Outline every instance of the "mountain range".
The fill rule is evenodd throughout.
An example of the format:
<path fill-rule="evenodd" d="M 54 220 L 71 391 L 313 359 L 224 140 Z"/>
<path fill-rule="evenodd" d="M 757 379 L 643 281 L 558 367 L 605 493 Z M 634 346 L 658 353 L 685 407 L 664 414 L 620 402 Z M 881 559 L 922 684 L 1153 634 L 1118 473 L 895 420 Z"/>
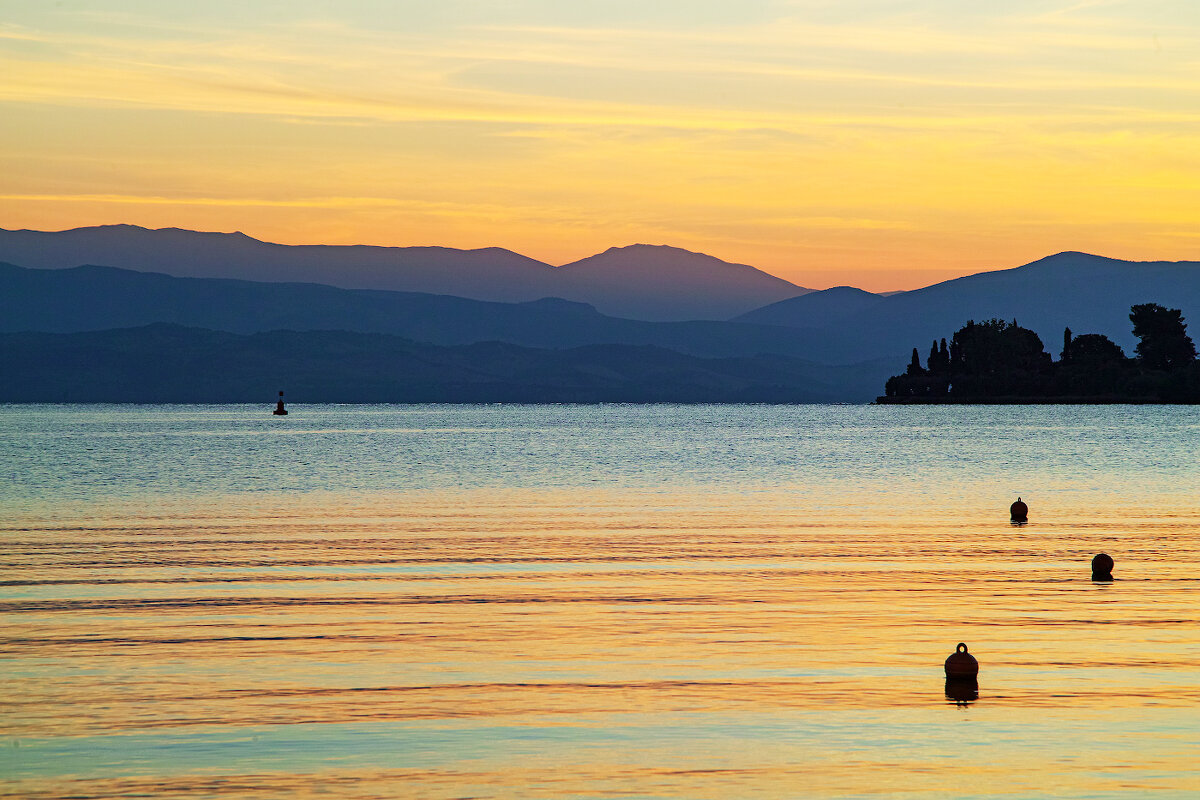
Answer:
<path fill-rule="evenodd" d="M 890 339 L 919 347 L 923 356 L 932 338 L 947 338 L 968 320 L 1011 319 L 1037 332 L 1052 353 L 1067 326 L 1075 333 L 1104 333 L 1131 355 L 1135 344 L 1128 316 L 1132 304 L 1152 302 L 1182 310 L 1186 318 L 1200 323 L 1200 262 L 1131 262 L 1077 252 L 1064 252 L 1015 268 L 974 274 L 886 298 L 835 290 L 790 299 L 738 316 L 735 320 L 808 329 L 816 323 L 821 329 L 838 332 L 837 342 L 824 355 L 833 363 L 876 355 L 883 340 Z"/>
<path fill-rule="evenodd" d="M 288 396 L 306 402 L 639 402 L 774 402 L 797 403 L 836 402 L 844 392 L 844 368 L 822 366 L 780 356 L 700 358 L 657 347 L 606 344 L 564 349 L 535 349 L 495 341 L 442 347 L 389 335 L 333 331 L 275 331 L 245 335 L 155 323 L 144 327 L 72 334 L 0 333 L 0 373 L 5 376 L 0 399 L 7 402 L 107 402 L 216 403 L 260 401 L 278 386 L 287 386 Z"/>
<path fill-rule="evenodd" d="M 605 314 L 651 320 L 725 319 L 761 306 L 812 291 L 751 267 L 672 247 L 640 244 L 617 248 L 558 267 L 500 248 L 463 250 L 441 247 L 409 247 L 286 245 L 263 242 L 240 233 L 199 232 L 173 228 L 153 230 L 131 225 L 111 225 L 52 232 L 0 229 L 0 260 L 32 268 L 53 269 L 93 264 L 164 273 L 178 277 L 230 278 L 270 282 L 310 282 L 345 288 L 420 292 L 502 302 L 522 302 L 554 297 L 589 303 Z"/>
<path fill-rule="evenodd" d="M 43 338 L 5 338 L 2 346 L 33 354 L 81 347 L 86 338 L 52 339 L 49 335 L 131 328 L 122 341 L 141 335 L 160 341 L 159 322 L 181 327 L 179 337 L 201 337 L 197 328 L 247 336 L 288 329 L 296 333 L 291 342 L 316 354 L 327 348 L 323 332 L 344 331 L 384 338 L 355 339 L 353 351 L 378 360 L 398 346 L 450 348 L 495 341 L 539 352 L 522 356 L 528 362 L 560 358 L 630 357 L 639 347 L 640 380 L 675 387 L 665 394 L 686 400 L 685 386 L 704 386 L 704 380 L 675 379 L 696 369 L 711 377 L 726 368 L 666 360 L 663 351 L 694 359 L 739 359 L 740 383 L 730 378 L 729 389 L 743 399 L 793 397 L 862 403 L 879 394 L 884 380 L 904 367 L 914 346 L 924 355 L 931 340 L 949 336 L 969 319 L 1004 318 L 1036 331 L 1054 354 L 1065 326 L 1080 333 L 1105 333 L 1132 355 L 1129 306 L 1150 301 L 1182 310 L 1187 319 L 1200 319 L 1200 262 L 1128 262 L 1080 253 L 1061 253 L 1017 268 L 986 272 L 884 297 L 847 286 L 797 294 L 720 318 L 668 321 L 679 307 L 655 305 L 672 287 L 696 310 L 710 288 L 721 281 L 759 285 L 762 272 L 673 248 L 613 248 L 583 265 L 579 274 L 610 273 L 606 281 L 594 280 L 590 292 L 620 285 L 632 318 L 608 314 L 594 305 L 557 298 L 505 302 L 423 292 L 352 289 L 309 283 L 170 276 L 164 268 L 181 269 L 178 262 L 149 250 L 138 257 L 142 272 L 125 263 L 95 266 L 114 253 L 135 254 L 145 229 L 110 226 L 89 231 L 111 239 L 126 230 L 132 239 L 91 257 L 86 250 L 72 251 L 84 266 L 65 263 L 67 251 L 29 252 L 30 232 L 0 232 L 0 257 L 14 263 L 0 265 L 0 331 L 43 334 Z M 560 369 L 558 390 L 538 382 L 542 396 L 634 397 L 638 393 L 615 383 L 587 389 Z M 218 242 L 236 245 L 241 235 L 183 232 Z M 459 386 L 463 397 L 478 397 L 448 372 L 441 386 Z M 643 262 L 612 260 L 626 251 L 655 257 Z M 455 274 L 493 274 L 478 261 Z M 430 363 L 451 364 L 455 359 L 440 350 Z M 704 291 L 688 296 L 692 272 Z M 696 391 L 695 400 L 716 398 L 714 390 Z M 277 262 L 271 275 L 295 277 Z M 40 234 L 45 242 L 77 232 Z M 494 391 L 500 398 L 519 395 L 512 388 Z M 143 271 L 159 257 L 163 272 Z M 394 397 L 407 396 L 391 383 Z M 367 248 L 370 252 L 410 248 Z"/>
<path fill-rule="evenodd" d="M 596 344 L 651 345 L 709 357 L 771 353 L 799 356 L 809 351 L 811 344 L 797 340 L 794 332 L 774 326 L 706 320 L 682 322 L 656 322 L 610 317 L 585 304 L 553 298 L 521 303 L 505 303 L 421 293 L 342 289 L 318 284 L 257 282 L 222 279 L 187 278 L 90 265 L 58 270 L 29 269 L 0 262 L 0 331 L 76 332 L 141 326 L 158 322 L 242 333 L 278 330 L 341 330 L 389 334 L 445 346 L 495 340 L 533 347 L 560 348 Z"/>

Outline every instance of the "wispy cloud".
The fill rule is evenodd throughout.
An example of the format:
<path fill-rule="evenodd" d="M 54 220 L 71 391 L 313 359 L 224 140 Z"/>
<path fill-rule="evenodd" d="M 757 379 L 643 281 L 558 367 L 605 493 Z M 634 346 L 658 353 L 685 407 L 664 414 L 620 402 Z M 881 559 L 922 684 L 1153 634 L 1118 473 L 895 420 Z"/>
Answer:
<path fill-rule="evenodd" d="M 1118 51 L 1146 52 L 1145 37 L 1112 26 L 1103 33 L 1039 29 L 1027 32 L 1011 19 L 990 34 L 913 27 L 813 24 L 778 19 L 769 24 L 722 30 L 654 30 L 536 26 L 466 26 L 440 37 L 370 31 L 330 23 L 277 25 L 249 32 L 225 28 L 169 27 L 170 36 L 159 40 L 129 33 L 127 23 L 105 33 L 52 35 L 8 25 L 10 36 L 54 45 L 61 57 L 46 64 L 9 55 L 3 96 L 28 101 L 145 104 L 239 113 L 349 116 L 364 114 L 385 119 L 530 120 L 529 105 L 540 105 L 538 118 L 576 124 L 628 123 L 632 107 L 643 120 L 647 104 L 659 107 L 659 116 L 681 115 L 689 126 L 707 109 L 715 120 L 731 103 L 705 84 L 775 80 L 780 92 L 804 91 L 814 112 L 834 108 L 838 94 L 848 89 L 878 117 L 888 92 L 900 89 L 926 111 L 939 105 L 939 90 L 982 90 L 974 104 L 985 105 L 990 91 L 1001 105 L 1013 91 L 1054 104 L 1071 90 L 1144 89 L 1193 96 L 1198 90 L 1194 73 L 1155 65 L 1116 63 L 1106 70 L 1065 60 L 1062 49 L 1101 54 L 1110 62 Z M 734 108 L 760 125 L 770 105 L 750 91 Z M 589 75 L 604 74 L 608 94 L 598 97 Z M 569 91 L 562 90 L 563 70 L 581 70 Z M 642 88 L 649 76 L 662 90 L 648 96 Z M 1176 37 L 1195 44 L 1197 31 L 1174 31 Z M 914 116 L 920 112 L 887 109 L 887 116 Z M 687 100 L 672 103 L 672 89 Z"/>
<path fill-rule="evenodd" d="M 990 6 L 947 0 L 915 2 L 803 0 L 703 6 L 672 0 L 652 4 L 490 3 L 294 3 L 286 16 L 272 16 L 258 4 L 126 4 L 115 1 L 101 13 L 30 3 L 0 26 L 0 168 L 8 177 L 3 213 L 106 213 L 180 214 L 220 220 L 247 213 L 285 230 L 287 220 L 336 218 L 339 237 L 359 220 L 362 241 L 403 231 L 477 241 L 522 236 L 542 244 L 549 259 L 582 239 L 699 242 L 735 260 L 753 260 L 741 247 L 786 264 L 790 252 L 806 259 L 892 257 L 902 248 L 930 259 L 937 229 L 955 228 L 946 245 L 971 258 L 970 231 L 1001 247 L 1021 223 L 1058 249 L 1083 249 L 1087 242 L 1053 240 L 1132 216 L 1145 234 L 1156 217 L 1179 229 L 1199 219 L 1200 122 L 1200 6 L 1185 0 L 1058 2 L 1021 0 Z"/>
<path fill-rule="evenodd" d="M 331 208 L 404 207 L 412 207 L 414 203 L 407 203 L 394 198 L 350 197 L 264 198 L 238 196 L 212 197 L 123 194 L 23 194 L 0 194 L 0 200 L 23 202 L 43 202 L 100 203 L 146 205 L 181 205 L 229 207 L 233 206 L 285 208 Z"/>

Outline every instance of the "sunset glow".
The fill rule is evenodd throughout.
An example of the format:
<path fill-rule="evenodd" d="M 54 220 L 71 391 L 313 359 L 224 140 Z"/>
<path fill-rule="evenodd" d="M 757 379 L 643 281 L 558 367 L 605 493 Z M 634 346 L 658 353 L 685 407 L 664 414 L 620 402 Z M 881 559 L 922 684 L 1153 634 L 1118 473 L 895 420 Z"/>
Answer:
<path fill-rule="evenodd" d="M 874 290 L 910 288 L 957 275 L 1017 265 L 1061 250 L 1080 250 L 1127 259 L 1196 259 L 1200 245 L 1200 6 L 1187 0 L 1012 2 L 995 9 L 945 0 L 605 2 L 311 2 L 69 2 L 4 2 L 0 33 L 0 227 L 51 230 L 116 222 L 243 232 L 281 243 L 501 246 L 557 265 L 633 241 L 674 245 L 755 266 L 808 287 L 851 284 Z"/>

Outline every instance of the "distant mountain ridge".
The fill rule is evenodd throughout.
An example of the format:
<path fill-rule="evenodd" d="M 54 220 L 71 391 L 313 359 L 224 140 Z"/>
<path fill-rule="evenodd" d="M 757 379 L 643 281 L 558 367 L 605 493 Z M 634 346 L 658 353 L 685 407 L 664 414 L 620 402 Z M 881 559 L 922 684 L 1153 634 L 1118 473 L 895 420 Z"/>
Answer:
<path fill-rule="evenodd" d="M 734 296 L 739 303 L 754 300 L 754 307 L 780 299 L 812 292 L 748 265 L 726 262 L 712 256 L 667 246 L 637 244 L 625 247 L 613 247 L 604 252 L 560 267 L 557 272 L 567 289 L 560 296 L 567 298 L 584 298 L 601 310 L 619 307 L 626 309 L 624 316 L 640 319 L 660 319 L 665 297 L 695 312 L 694 319 L 727 319 L 733 315 L 726 313 Z M 640 296 L 629 297 L 631 287 L 637 287 Z"/>
<path fill-rule="evenodd" d="M 1070 327 L 1075 334 L 1103 333 L 1132 356 L 1136 342 L 1128 322 L 1131 305 L 1152 302 L 1179 309 L 1200 331 L 1200 262 L 1131 262 L 1068 250 L 1019 267 L 963 277 L 891 298 L 870 311 L 872 328 L 920 337 L 913 345 L 924 347 L 924 340 L 934 338 L 934 329 L 954 331 L 968 320 L 1011 319 L 1038 332 L 1048 351 L 1058 352 L 1064 328 Z M 846 341 L 849 350 L 872 334 L 865 330 L 862 336 Z"/>
<path fill-rule="evenodd" d="M 777 302 L 735 317 L 733 321 L 807 328 L 822 328 L 838 324 L 854 316 L 864 313 L 884 300 L 885 296 L 846 286 L 840 286 Z"/>
<path fill-rule="evenodd" d="M 162 324 L 134 328 L 70 334 L 0 333 L 0 402 L 88 402 L 217 403 L 270 401 L 278 387 L 284 387 L 291 402 L 589 402 L 832 402 L 839 398 L 838 375 L 841 370 L 777 356 L 704 359 L 660 348 L 623 345 L 597 345 L 563 350 L 531 349 L 494 341 L 445 348 L 388 335 L 329 331 L 276 331 L 245 335 Z"/>
<path fill-rule="evenodd" d="M 605 316 L 590 305 L 552 298 L 523 303 L 497 303 L 445 295 L 369 290 L 350 290 L 316 284 L 274 283 L 208 278 L 182 278 L 110 267 L 86 266 L 57 270 L 31 269 L 0 263 L 0 331 L 80 332 L 166 323 L 240 333 L 253 333 L 282 329 L 305 330 L 342 330 L 390 334 L 445 346 L 492 340 L 534 347 L 560 348 L 596 344 L 651 345 L 707 357 L 772 353 L 802 357 L 809 344 L 793 340 L 785 328 L 718 321 L 654 322 Z"/>
<path fill-rule="evenodd" d="M 93 264 L 186 277 L 226 278 L 270 282 L 310 282 L 346 288 L 420 292 L 502 302 L 526 302 L 551 296 L 586 303 L 609 315 L 650 320 L 726 319 L 759 306 L 811 291 L 746 265 L 731 264 L 709 256 L 667 246 L 634 245 L 610 250 L 559 268 L 500 248 L 462 250 L 440 247 L 405 247 L 306 245 L 283 245 L 260 241 L 241 233 L 210 233 L 171 228 L 153 230 L 130 225 L 109 225 L 54 232 L 0 229 L 0 261 L 41 269 L 58 269 Z"/>
<path fill-rule="evenodd" d="M 825 292 L 789 299 L 734 318 L 740 321 L 808 329 L 814 326 L 828 333 L 838 331 L 837 343 L 823 357 L 831 363 L 861 358 L 867 353 L 879 354 L 882 343 L 891 342 L 897 353 L 903 345 L 918 348 L 923 357 L 931 341 L 961 327 L 967 320 L 1012 319 L 1037 332 L 1048 349 L 1057 347 L 1066 326 L 1076 333 L 1103 333 L 1131 354 L 1136 341 L 1130 330 L 1128 316 L 1131 304 L 1153 302 L 1179 309 L 1200 331 L 1200 262 L 1131 262 L 1068 250 L 1012 269 L 984 272 L 873 300 L 861 297 L 858 308 L 843 306 L 841 313 L 827 302 L 814 312 L 812 305 L 830 299 Z"/>
<path fill-rule="evenodd" d="M 735 315 L 733 321 L 648 321 L 611 316 L 588 304 L 552 298 L 516 303 L 484 301 L 442 294 L 372 290 L 349 290 L 318 284 L 175 277 L 143 271 L 93 266 L 43 270 L 0 264 L 0 331 L 76 332 L 166 323 L 246 334 L 285 329 L 300 331 L 335 330 L 393 335 L 446 347 L 497 340 L 525 347 L 559 349 L 596 345 L 653 346 L 701 358 L 780 356 L 846 368 L 831 378 L 836 399 L 857 403 L 878 395 L 885 379 L 905 367 L 914 346 L 924 359 L 930 343 L 972 320 L 1007 319 L 1037 332 L 1049 352 L 1057 353 L 1065 326 L 1076 334 L 1103 333 L 1132 355 L 1134 344 L 1128 318 L 1130 305 L 1150 302 L 1181 310 L 1197 336 L 1200 323 L 1200 262 L 1132 262 L 1067 251 L 1016 268 L 981 273 L 898 294 L 876 295 L 846 286 L 792 297 Z M 594 280 L 587 290 L 601 294 L 635 281 L 638 263 L 653 263 L 659 279 L 640 283 L 653 292 L 686 294 L 686 276 L 712 270 L 722 276 L 758 273 L 755 269 L 672 248 L 639 245 L 610 251 L 558 269 L 568 277 L 607 272 L 607 282 Z M 626 298 L 632 305 L 646 300 L 635 293 Z M 228 234 L 211 234 L 228 245 Z"/>

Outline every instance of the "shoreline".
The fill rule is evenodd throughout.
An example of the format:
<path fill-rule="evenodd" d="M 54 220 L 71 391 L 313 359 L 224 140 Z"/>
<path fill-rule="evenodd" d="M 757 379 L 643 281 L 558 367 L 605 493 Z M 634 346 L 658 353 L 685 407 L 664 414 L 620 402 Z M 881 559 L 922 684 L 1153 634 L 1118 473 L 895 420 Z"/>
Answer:
<path fill-rule="evenodd" d="M 872 405 L 1197 405 L 1183 401 L 1170 401 L 1152 397 L 1090 397 L 1068 396 L 1043 397 L 1027 396 L 967 397 L 892 397 L 880 396 L 873 401 Z"/>

